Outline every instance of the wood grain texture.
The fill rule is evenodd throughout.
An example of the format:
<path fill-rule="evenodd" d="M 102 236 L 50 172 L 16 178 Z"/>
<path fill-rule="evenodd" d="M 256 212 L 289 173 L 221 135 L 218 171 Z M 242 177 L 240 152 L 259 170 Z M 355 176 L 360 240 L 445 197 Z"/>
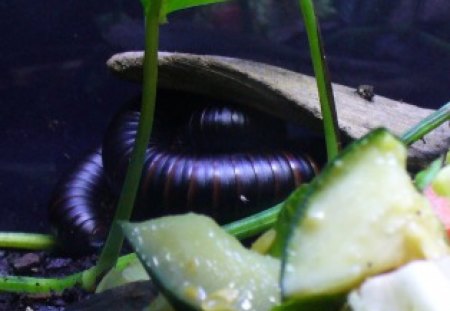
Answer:
<path fill-rule="evenodd" d="M 159 87 L 167 89 L 182 90 L 236 101 L 276 115 L 284 119 L 300 123 L 313 129 L 321 130 L 321 117 L 315 78 L 266 64 L 239 59 L 215 56 L 159 52 Z M 398 136 L 434 111 L 376 95 L 371 102 L 360 97 L 353 88 L 337 84 L 333 84 L 339 122 L 343 137 L 353 139 L 358 138 L 376 127 L 386 127 Z M 421 168 L 450 148 L 450 137 L 447 123 L 428 135 L 421 141 L 415 143 L 409 149 L 409 167 L 415 169 Z M 107 66 L 122 78 L 135 81 L 141 81 L 143 52 L 126 52 L 112 56 L 107 62 Z"/>

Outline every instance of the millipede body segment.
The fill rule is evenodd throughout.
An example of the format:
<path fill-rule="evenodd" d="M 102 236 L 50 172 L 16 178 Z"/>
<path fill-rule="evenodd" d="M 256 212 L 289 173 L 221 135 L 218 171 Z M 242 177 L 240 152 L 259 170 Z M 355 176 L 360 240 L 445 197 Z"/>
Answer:
<path fill-rule="evenodd" d="M 134 215 L 135 219 L 140 219 L 190 211 L 208 214 L 222 224 L 248 215 L 278 203 L 284 199 L 299 185 L 310 180 L 317 170 L 313 161 L 299 149 L 290 147 L 286 137 L 286 126 L 282 121 L 264 113 L 240 106 L 213 101 L 198 96 L 186 95 L 183 103 L 173 104 L 171 95 L 164 99 L 158 98 L 152 137 L 147 148 L 144 167 Z M 139 112 L 134 107 L 129 107 L 116 115 L 105 136 L 102 147 L 84 161 L 58 186 L 50 206 L 51 221 L 63 243 L 78 240 L 77 248 L 87 250 L 78 244 L 84 244 L 90 249 L 98 247 L 104 239 L 112 214 L 104 215 L 105 202 L 114 202 L 120 191 L 134 143 L 139 119 Z M 106 199 L 106 191 L 111 199 Z"/>

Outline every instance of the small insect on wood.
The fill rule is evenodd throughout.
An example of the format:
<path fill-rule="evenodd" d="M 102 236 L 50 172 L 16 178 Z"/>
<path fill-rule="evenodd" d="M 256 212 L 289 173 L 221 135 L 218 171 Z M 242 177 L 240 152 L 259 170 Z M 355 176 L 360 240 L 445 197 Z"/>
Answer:
<path fill-rule="evenodd" d="M 356 90 L 356 92 L 359 96 L 368 101 L 373 101 L 373 99 L 375 95 L 374 90 L 374 86 L 370 85 L 359 85 Z"/>

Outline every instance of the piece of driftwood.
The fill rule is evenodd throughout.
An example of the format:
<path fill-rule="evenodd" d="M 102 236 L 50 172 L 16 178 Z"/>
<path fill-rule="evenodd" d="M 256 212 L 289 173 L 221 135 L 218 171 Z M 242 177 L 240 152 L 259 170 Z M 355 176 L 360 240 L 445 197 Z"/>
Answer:
<path fill-rule="evenodd" d="M 239 59 L 215 56 L 159 52 L 159 87 L 168 89 L 181 90 L 227 99 L 256 107 L 287 120 L 301 123 L 312 129 L 322 130 L 321 116 L 315 79 L 309 76 L 265 64 Z M 339 123 L 343 137 L 357 139 L 375 127 L 386 127 L 394 133 L 400 135 L 434 111 L 376 95 L 371 102 L 357 94 L 356 90 L 342 85 L 333 84 Z M 425 166 L 444 152 L 450 147 L 450 137 L 447 123 L 426 136 L 424 140 L 415 143 L 409 149 L 409 164 L 411 168 L 420 168 Z M 112 56 L 107 62 L 107 66 L 122 78 L 140 82 L 142 75 L 143 52 L 126 52 Z"/>

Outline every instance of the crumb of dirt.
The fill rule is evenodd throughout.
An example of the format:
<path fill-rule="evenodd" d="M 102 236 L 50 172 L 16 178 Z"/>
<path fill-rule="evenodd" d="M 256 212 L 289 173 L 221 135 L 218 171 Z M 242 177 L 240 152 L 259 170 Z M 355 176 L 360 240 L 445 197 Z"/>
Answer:
<path fill-rule="evenodd" d="M 11 264 L 13 269 L 15 273 L 19 275 L 28 274 L 34 272 L 36 272 L 38 267 L 41 263 L 41 255 L 36 253 L 25 253 L 25 254 L 19 257 L 15 258 Z"/>
<path fill-rule="evenodd" d="M 22 252 L 6 250 L 0 250 L 0 276 L 10 275 L 40 277 L 58 277 L 67 276 L 93 266 L 96 260 L 96 255 L 92 255 L 78 258 L 61 257 L 51 253 L 42 251 L 34 252 Z M 83 300 L 90 296 L 91 294 L 79 288 L 71 288 L 61 293 L 31 294 L 0 293 L 0 310 L 17 311 L 61 311 L 70 305 Z"/>
<path fill-rule="evenodd" d="M 68 306 L 72 304 L 83 300 L 90 296 L 88 293 L 78 288 L 73 288 L 60 293 L 34 294 L 0 294 L 0 310 L 35 311 L 63 311 Z"/>

